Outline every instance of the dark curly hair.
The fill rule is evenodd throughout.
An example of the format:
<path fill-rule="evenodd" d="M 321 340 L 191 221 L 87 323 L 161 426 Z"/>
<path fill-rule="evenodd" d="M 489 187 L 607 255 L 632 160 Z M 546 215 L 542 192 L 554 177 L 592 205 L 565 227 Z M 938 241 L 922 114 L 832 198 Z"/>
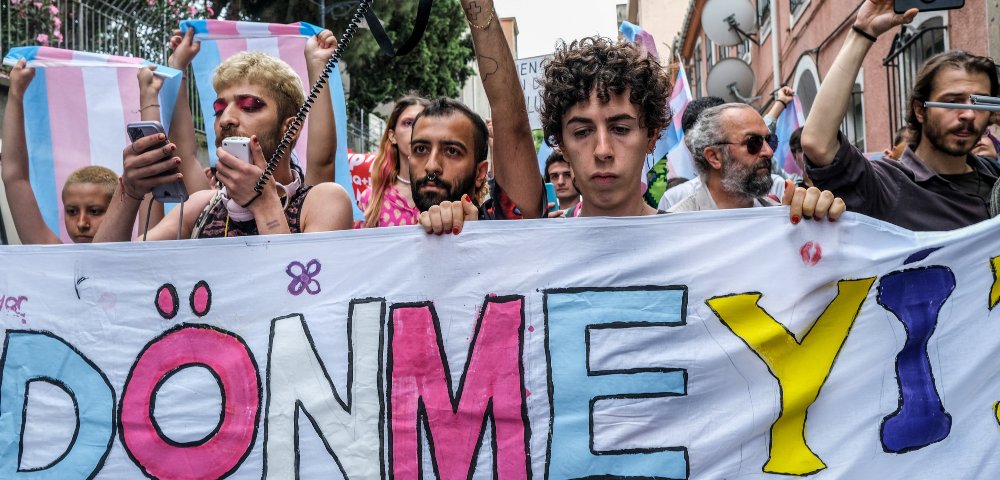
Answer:
<path fill-rule="evenodd" d="M 619 95 L 629 91 L 629 101 L 639 107 L 639 126 L 647 129 L 651 138 L 669 125 L 671 113 L 666 103 L 672 88 L 672 80 L 656 58 L 645 54 L 640 47 L 626 41 L 618 42 L 596 36 L 572 42 L 568 47 L 563 41 L 558 45 L 553 57 L 543 63 L 544 77 L 537 82 L 542 89 L 540 116 L 546 143 L 553 147 L 562 138 L 562 122 L 564 114 L 578 103 L 587 101 L 595 90 L 599 99 L 604 102 L 609 102 L 612 94 Z"/>

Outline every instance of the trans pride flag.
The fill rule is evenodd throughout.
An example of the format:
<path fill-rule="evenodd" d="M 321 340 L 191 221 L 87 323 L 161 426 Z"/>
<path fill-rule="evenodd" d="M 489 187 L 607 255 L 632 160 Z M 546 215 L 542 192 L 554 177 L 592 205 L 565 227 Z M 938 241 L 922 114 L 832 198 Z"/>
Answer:
<path fill-rule="evenodd" d="M 24 97 L 25 126 L 30 168 L 30 181 L 45 223 L 67 243 L 72 242 L 64 226 L 61 193 L 67 177 L 74 171 L 85 166 L 100 165 L 122 174 L 122 152 L 130 142 L 126 130 L 126 124 L 140 120 L 140 94 L 137 77 L 138 68 L 151 63 L 140 58 L 114 56 L 37 46 L 12 48 L 3 60 L 3 65 L 14 66 L 21 58 L 26 59 L 28 67 L 36 68 L 36 74 Z M 162 124 L 169 133 L 170 121 L 182 81 L 182 72 L 159 65 L 155 73 L 165 79 L 159 98 Z"/>
<path fill-rule="evenodd" d="M 785 109 L 779 117 L 775 133 L 779 139 L 779 146 L 775 153 L 775 157 L 780 165 L 787 173 L 800 175 L 804 174 L 801 169 L 796 163 L 790 149 L 789 141 L 793 132 L 805 124 L 805 117 L 803 113 L 801 102 L 796 94 L 792 102 Z"/>
<path fill-rule="evenodd" d="M 669 169 L 668 178 L 682 177 L 687 178 L 695 178 L 696 174 L 692 158 L 683 140 L 684 134 L 681 124 L 681 120 L 686 107 L 693 98 L 684 69 L 680 67 L 669 103 L 672 114 L 672 122 L 661 134 L 661 139 L 657 142 L 652 159 L 654 164 L 667 156 Z M 640 47 L 648 54 L 658 57 L 658 52 L 652 35 L 635 25 L 628 22 L 623 22 L 620 28 L 624 38 Z M 643 179 L 645 192 L 647 174 L 652 165 L 647 163 L 644 170 Z"/>
<path fill-rule="evenodd" d="M 309 82 L 304 51 L 308 38 L 321 32 L 321 28 L 302 22 L 288 25 L 234 21 L 212 20 L 188 20 L 180 22 L 180 29 L 185 32 L 192 27 L 195 32 L 194 40 L 202 42 L 200 52 L 192 63 L 202 111 L 206 118 L 206 132 L 210 161 L 213 166 L 217 159 L 215 144 L 215 131 L 210 121 L 213 110 L 213 103 L 217 96 L 212 83 L 214 71 L 223 61 L 240 52 L 247 51 L 260 51 L 274 55 L 291 66 L 302 80 L 304 91 L 308 94 L 312 86 Z M 338 149 L 336 160 L 336 182 L 349 192 L 353 191 L 347 148 L 347 117 L 345 97 L 339 67 L 331 73 L 326 89 L 332 97 L 337 129 Z M 306 149 L 308 137 L 308 118 L 294 150 L 302 168 L 306 168 Z M 362 213 L 355 205 L 354 219 L 363 219 Z M 265 156 L 269 156 L 274 152 L 265 152 Z"/>
<path fill-rule="evenodd" d="M 669 169 L 668 178 L 679 177 L 693 179 L 697 177 L 697 173 L 695 169 L 693 159 L 684 141 L 685 134 L 682 127 L 682 118 L 687 106 L 693 98 L 684 68 L 680 68 L 674 83 L 669 105 L 672 115 L 671 123 L 664 129 L 654 151 L 653 158 L 657 161 L 665 156 L 668 160 Z"/>

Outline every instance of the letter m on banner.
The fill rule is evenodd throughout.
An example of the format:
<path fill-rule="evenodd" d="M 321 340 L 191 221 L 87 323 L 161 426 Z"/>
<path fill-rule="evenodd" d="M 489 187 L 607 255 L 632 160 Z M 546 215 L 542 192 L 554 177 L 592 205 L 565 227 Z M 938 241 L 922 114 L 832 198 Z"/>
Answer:
<path fill-rule="evenodd" d="M 394 305 L 391 313 L 389 371 L 391 470 L 397 480 L 417 480 L 422 478 L 423 452 L 421 426 L 426 434 L 432 465 L 439 480 L 464 480 L 472 478 L 485 437 L 487 426 L 491 425 L 491 444 L 493 452 L 493 478 L 501 480 L 524 480 L 530 477 L 528 443 L 530 435 L 524 380 L 523 349 L 524 329 L 523 296 L 488 297 L 475 327 L 466 363 L 456 392 L 452 386 L 452 378 L 445 352 L 441 326 L 433 306 L 429 303 Z"/>

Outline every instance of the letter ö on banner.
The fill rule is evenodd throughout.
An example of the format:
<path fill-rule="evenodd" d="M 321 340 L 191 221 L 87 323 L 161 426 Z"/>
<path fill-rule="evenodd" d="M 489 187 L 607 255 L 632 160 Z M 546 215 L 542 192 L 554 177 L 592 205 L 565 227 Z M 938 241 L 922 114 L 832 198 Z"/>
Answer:
<path fill-rule="evenodd" d="M 34 479 L 91 479 L 100 471 L 113 444 L 115 396 L 109 381 L 96 365 L 63 340 L 49 333 L 9 330 L 6 337 L 3 357 L 0 361 L 2 380 L 0 384 L 0 477 L 7 479 L 29 478 Z M 19 469 L 28 384 L 33 381 L 45 381 L 58 386 L 68 393 L 75 403 L 77 411 L 77 423 L 76 432 L 67 450 L 47 467 L 25 471 Z"/>
<path fill-rule="evenodd" d="M 903 453 L 921 448 L 944 439 L 949 435 L 952 422 L 951 416 L 946 412 L 936 389 L 927 351 L 928 342 L 936 327 L 940 309 L 956 287 L 955 275 L 946 267 L 930 267 L 890 273 L 881 279 L 878 289 L 878 303 L 895 315 L 905 327 L 907 336 L 905 343 L 896 360 L 897 381 L 900 393 L 898 410 L 884 418 L 881 428 L 881 437 L 883 448 L 888 453 Z"/>
<path fill-rule="evenodd" d="M 346 404 L 339 395 L 317 351 L 303 317 L 298 314 L 276 319 L 272 323 L 267 380 L 268 398 L 265 417 L 264 478 L 283 479 L 299 478 L 298 421 L 300 412 L 305 414 L 337 463 L 345 480 L 385 478 L 382 441 L 385 413 L 382 392 L 382 369 L 383 333 L 385 325 L 385 301 L 381 299 L 352 301 L 347 323 L 348 357 Z"/>
<path fill-rule="evenodd" d="M 440 480 L 464 480 L 472 478 L 488 421 L 492 423 L 493 470 L 494 480 L 525 480 L 530 478 L 530 427 L 527 410 L 523 357 L 524 323 L 523 296 L 487 297 L 475 327 L 466 364 L 457 391 L 453 389 L 439 321 L 431 303 L 393 305 L 390 316 L 390 357 L 388 361 L 390 412 L 390 469 L 396 480 L 418 480 L 422 477 L 420 424 L 425 425 L 432 462 Z"/>
<path fill-rule="evenodd" d="M 596 451 L 594 444 L 594 407 L 597 402 L 682 396 L 687 395 L 687 371 L 679 368 L 634 368 L 617 371 L 594 371 L 590 365 L 591 354 L 590 335 L 592 330 L 661 327 L 682 327 L 686 325 L 687 287 L 636 287 L 634 288 L 549 290 L 545 292 L 546 356 L 550 381 L 550 416 L 549 449 L 545 478 L 660 478 L 683 479 L 689 476 L 687 448 L 682 446 L 667 446 L 652 448 L 629 448 L 612 451 Z"/>
<path fill-rule="evenodd" d="M 146 475 L 163 480 L 212 479 L 224 478 L 236 471 L 248 455 L 256 437 L 262 391 L 256 363 L 251 352 L 242 339 L 233 333 L 205 325 L 184 324 L 165 332 L 152 341 L 141 351 L 126 380 L 119 410 L 120 440 L 129 456 Z M 190 444 L 179 444 L 165 437 L 156 426 L 152 417 L 151 402 L 165 378 L 182 369 L 198 365 L 210 370 L 219 381 L 223 399 L 222 420 L 217 430 L 204 440 Z"/>
<path fill-rule="evenodd" d="M 762 294 L 754 293 L 713 298 L 705 301 L 724 324 L 746 343 L 765 363 L 778 381 L 781 391 L 781 414 L 771 427 L 770 458 L 763 468 L 763 472 L 790 475 L 810 475 L 827 467 L 808 447 L 805 437 L 806 412 L 818 396 L 849 333 L 875 280 L 870 278 L 839 282 L 839 291 L 837 296 L 799 342 L 793 333 L 776 321 L 757 304 Z"/>

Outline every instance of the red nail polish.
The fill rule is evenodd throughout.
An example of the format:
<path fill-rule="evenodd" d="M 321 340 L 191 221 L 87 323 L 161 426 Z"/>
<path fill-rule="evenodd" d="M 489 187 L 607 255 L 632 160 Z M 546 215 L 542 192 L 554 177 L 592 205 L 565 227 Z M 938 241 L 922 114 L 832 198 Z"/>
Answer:
<path fill-rule="evenodd" d="M 442 234 L 442 232 L 437 232 L 436 234 L 437 236 L 441 236 Z"/>
<path fill-rule="evenodd" d="M 819 222 L 821 221 L 821 217 L 819 216 L 814 216 L 815 221 Z"/>
<path fill-rule="evenodd" d="M 464 195 L 463 196 L 463 201 L 470 202 L 471 204 L 471 200 L 470 197 L 466 194 Z"/>
<path fill-rule="evenodd" d="M 459 233 L 459 229 L 458 231 L 457 229 L 453 231 L 454 236 L 455 235 L 458 235 Z"/>
<path fill-rule="evenodd" d="M 793 216 L 792 219 L 792 223 L 797 225 L 800 221 L 800 217 L 797 216 Z"/>
<path fill-rule="evenodd" d="M 829 220 L 829 222 L 833 223 L 833 222 L 837 221 L 834 218 L 830 217 Z"/>

